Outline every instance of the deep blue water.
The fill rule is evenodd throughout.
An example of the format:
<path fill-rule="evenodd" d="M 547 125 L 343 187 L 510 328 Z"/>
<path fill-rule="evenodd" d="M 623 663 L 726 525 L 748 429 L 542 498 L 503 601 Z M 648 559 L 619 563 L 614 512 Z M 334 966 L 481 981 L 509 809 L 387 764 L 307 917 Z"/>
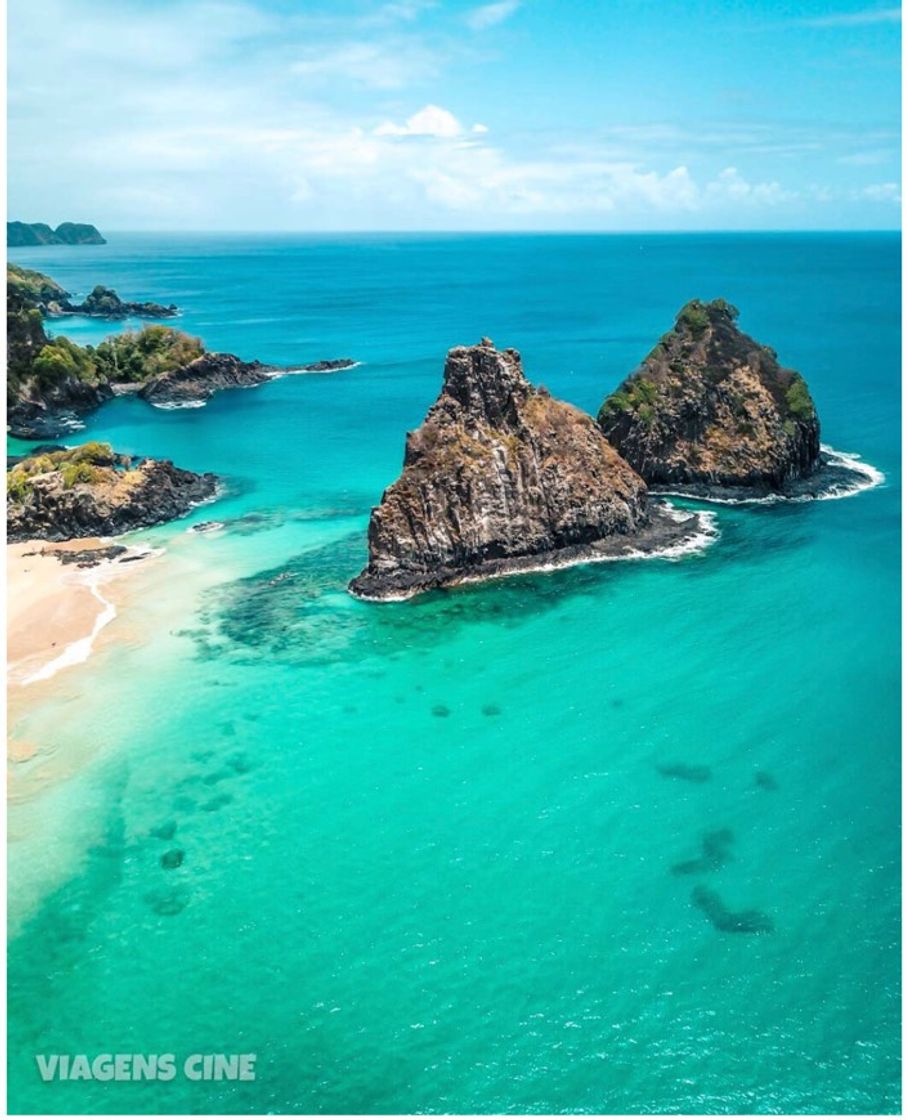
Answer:
<path fill-rule="evenodd" d="M 899 238 L 895 235 L 356 236 L 318 237 L 111 235 L 108 246 L 15 250 L 14 261 L 47 272 L 77 295 L 105 282 L 126 298 L 178 303 L 181 326 L 214 348 L 283 365 L 348 355 L 363 364 L 344 374 L 290 377 L 215 399 L 205 409 L 163 412 L 133 400 L 110 403 L 89 420 L 84 436 L 225 475 L 231 494 L 189 520 L 256 515 L 218 535 L 186 534 L 186 522 L 139 535 L 166 548 L 87 665 L 59 674 L 60 695 L 39 705 L 14 732 L 80 764 L 66 780 L 43 784 L 11 809 L 10 1102 L 13 1111 L 294 1111 L 891 1112 L 899 1110 Z M 590 412 L 644 356 L 688 299 L 722 296 L 739 306 L 741 326 L 805 375 L 822 419 L 824 443 L 859 455 L 886 474 L 886 484 L 843 501 L 716 510 L 720 540 L 696 557 L 570 569 L 381 606 L 353 602 L 343 589 L 362 564 L 368 510 L 400 470 L 404 437 L 436 397 L 446 348 L 487 336 L 521 351 L 528 377 Z M 257 1051 L 258 1080 L 245 1085 L 41 1083 L 33 1053 Z M 753 936 L 720 931 L 690 899 L 698 885 L 715 892 L 730 910 L 761 910 L 774 932 Z M 673 873 L 674 864 L 697 857 L 705 833 L 731 831 L 728 862 L 699 876 Z M 150 830 L 170 820 L 186 860 L 176 872 L 160 869 L 161 842 Z M 82 342 L 99 340 L 111 326 L 77 319 L 54 327 Z M 708 767 L 707 781 L 667 777 L 659 766 Z"/>

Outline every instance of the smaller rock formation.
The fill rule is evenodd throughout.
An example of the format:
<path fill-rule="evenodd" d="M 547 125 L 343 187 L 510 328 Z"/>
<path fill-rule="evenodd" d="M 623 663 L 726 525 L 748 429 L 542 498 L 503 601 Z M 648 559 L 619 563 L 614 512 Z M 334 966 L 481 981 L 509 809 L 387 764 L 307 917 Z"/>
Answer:
<path fill-rule="evenodd" d="M 348 358 L 338 359 L 320 360 L 300 367 L 296 367 L 286 372 L 304 372 L 309 373 L 332 372 L 337 372 L 352 368 L 358 364 L 355 360 Z"/>
<path fill-rule="evenodd" d="M 118 534 L 176 519 L 217 493 L 217 477 L 210 473 L 198 474 L 175 467 L 171 462 L 117 455 L 107 444 L 89 443 L 76 448 L 30 456 L 20 461 L 7 472 L 7 533 L 9 542 L 36 539 L 56 541 Z"/>
<path fill-rule="evenodd" d="M 49 302 L 47 309 L 48 314 L 55 316 L 74 315 L 115 320 L 125 319 L 130 317 L 162 319 L 176 317 L 179 313 L 179 308 L 174 304 L 165 305 L 152 301 L 123 301 L 113 289 L 97 284 L 92 291 L 80 304 L 73 304 L 67 299 Z"/>
<path fill-rule="evenodd" d="M 607 442 L 590 417 L 526 381 L 517 350 L 497 351 L 487 338 L 477 346 L 453 348 L 447 355 L 442 392 L 419 429 L 407 436 L 403 474 L 385 493 L 369 520 L 369 565 L 349 586 L 355 596 L 376 600 L 405 598 L 428 589 L 518 571 L 656 551 L 695 533 L 699 523 L 695 515 L 678 522 L 667 510 L 649 503 L 645 484 Z"/>
<path fill-rule="evenodd" d="M 801 375 L 780 365 L 773 350 L 754 341 L 736 326 L 737 310 L 722 299 L 707 303 L 694 300 L 680 310 L 673 330 L 664 336 L 639 367 L 603 404 L 598 421 L 607 438 L 650 485 L 696 496 L 749 496 L 780 492 L 815 472 L 820 462 L 820 426 L 813 400 Z"/>

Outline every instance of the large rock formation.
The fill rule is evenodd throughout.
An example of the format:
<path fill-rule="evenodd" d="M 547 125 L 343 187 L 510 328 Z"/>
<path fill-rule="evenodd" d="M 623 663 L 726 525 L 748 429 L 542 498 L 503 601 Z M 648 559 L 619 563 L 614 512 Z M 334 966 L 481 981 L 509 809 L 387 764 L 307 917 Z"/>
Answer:
<path fill-rule="evenodd" d="M 401 599 L 421 591 L 467 580 L 552 565 L 655 551 L 696 532 L 696 517 L 679 522 L 668 510 L 649 504 L 645 483 L 610 446 L 590 417 L 527 382 L 516 350 L 497 351 L 485 338 L 479 346 L 454 348 L 447 354 L 442 391 L 420 428 L 408 435 L 403 472 L 371 513 L 368 566 L 349 586 L 355 596 L 371 599 Z"/>
<path fill-rule="evenodd" d="M 20 460 L 7 472 L 7 530 L 9 542 L 36 539 L 56 541 L 97 536 L 109 536 L 165 522 L 184 515 L 192 507 L 216 495 L 217 477 L 211 473 L 198 474 L 175 467 L 171 462 L 148 459 L 139 460 L 114 453 L 108 444 L 91 443 L 68 450 L 49 450 Z"/>
<path fill-rule="evenodd" d="M 680 311 L 673 330 L 664 336 L 639 367 L 604 402 L 598 420 L 606 437 L 650 485 L 702 496 L 742 496 L 780 492 L 816 471 L 820 460 L 820 426 L 812 398 L 800 373 L 781 367 L 774 351 L 744 334 L 736 325 L 737 310 L 722 299 L 707 303 L 692 301 Z"/>

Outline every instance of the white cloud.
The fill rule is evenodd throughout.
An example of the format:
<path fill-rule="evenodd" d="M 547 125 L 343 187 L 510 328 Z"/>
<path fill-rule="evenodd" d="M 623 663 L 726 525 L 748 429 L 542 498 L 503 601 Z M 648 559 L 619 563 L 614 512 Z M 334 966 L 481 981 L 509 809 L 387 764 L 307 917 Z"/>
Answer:
<path fill-rule="evenodd" d="M 888 162 L 895 158 L 895 151 L 883 149 L 858 152 L 839 157 L 836 162 L 844 165 L 857 166 L 874 166 Z"/>
<path fill-rule="evenodd" d="M 380 90 L 401 89 L 418 81 L 436 75 L 438 67 L 436 54 L 417 41 L 388 39 L 384 41 L 354 41 L 341 43 L 327 48 L 312 48 L 291 66 L 291 72 L 306 79 L 321 80 L 340 80 Z"/>
<path fill-rule="evenodd" d="M 712 199 L 746 205 L 773 206 L 793 200 L 796 196 L 796 192 L 785 189 L 776 181 L 752 183 L 743 178 L 735 167 L 727 167 L 718 176 L 706 185 L 706 196 Z"/>
<path fill-rule="evenodd" d="M 466 131 L 461 123 L 450 111 L 438 106 L 429 104 L 411 116 L 401 125 L 389 120 L 384 121 L 373 130 L 373 134 L 377 136 L 410 137 L 429 137 L 451 139 L 462 136 Z M 483 134 L 488 132 L 488 128 L 483 124 L 477 123 L 472 125 L 469 131 L 474 134 Z"/>
<path fill-rule="evenodd" d="M 901 18 L 901 7 L 886 7 L 860 10 L 848 13 L 838 13 L 825 16 L 806 18 L 798 21 L 801 25 L 815 27 L 849 27 L 874 24 L 899 22 Z"/>
<path fill-rule="evenodd" d="M 901 201 L 899 184 L 895 182 L 884 182 L 882 183 L 869 185 L 863 188 L 860 192 L 860 197 L 876 202 L 889 202 L 897 204 Z"/>
<path fill-rule="evenodd" d="M 498 2 L 491 3 L 475 8 L 466 15 L 466 22 L 473 31 L 482 31 L 499 24 L 510 18 L 519 9 L 521 0 L 498 0 Z"/>
<path fill-rule="evenodd" d="M 463 127 L 454 115 L 444 108 L 429 104 L 411 116 L 402 126 L 386 120 L 374 130 L 376 136 L 424 136 L 450 138 L 461 135 Z"/>

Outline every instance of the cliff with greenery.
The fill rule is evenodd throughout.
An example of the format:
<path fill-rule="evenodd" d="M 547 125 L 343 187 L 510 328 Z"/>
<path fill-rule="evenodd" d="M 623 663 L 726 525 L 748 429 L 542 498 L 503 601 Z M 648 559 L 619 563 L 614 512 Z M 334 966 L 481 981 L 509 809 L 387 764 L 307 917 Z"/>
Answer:
<path fill-rule="evenodd" d="M 9 541 L 40 539 L 56 541 L 86 537 L 115 535 L 181 517 L 192 507 L 215 496 L 218 479 L 210 473 L 198 474 L 178 468 L 168 461 L 141 459 L 115 453 L 108 443 L 91 442 L 75 448 L 41 450 L 15 463 L 7 472 L 7 529 Z"/>
<path fill-rule="evenodd" d="M 774 351 L 743 333 L 737 325 L 738 310 L 720 298 L 709 303 L 693 300 L 680 310 L 673 329 L 664 336 L 636 370 L 604 401 L 598 419 L 605 436 L 648 484 L 703 494 L 740 490 L 763 493 L 780 491 L 815 472 L 820 459 L 820 427 L 815 407 L 804 379 L 796 371 L 780 366 Z"/>

